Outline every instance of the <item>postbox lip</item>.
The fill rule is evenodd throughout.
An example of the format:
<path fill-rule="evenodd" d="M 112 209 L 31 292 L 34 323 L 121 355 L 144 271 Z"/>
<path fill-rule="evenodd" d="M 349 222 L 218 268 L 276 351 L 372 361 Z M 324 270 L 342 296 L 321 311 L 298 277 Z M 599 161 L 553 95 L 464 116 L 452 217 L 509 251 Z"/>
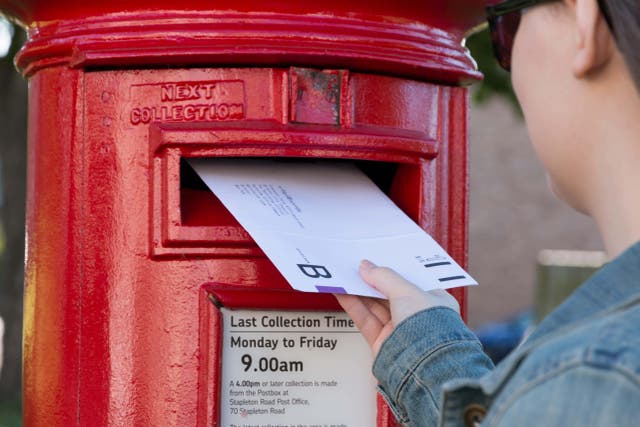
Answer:
<path fill-rule="evenodd" d="M 424 0 L 420 1 L 402 0 L 391 2 L 384 0 L 326 0 L 318 2 L 301 2 L 294 0 L 221 0 L 216 2 L 215 9 L 219 11 L 233 11 L 241 13 L 266 12 L 302 15 L 321 15 L 337 17 L 357 17 L 371 22 L 378 21 L 435 26 L 447 29 L 452 32 L 464 31 L 478 24 L 482 17 L 484 7 L 489 0 Z M 211 2 L 206 0 L 183 0 L 179 2 L 171 0 L 112 0 L 108 2 L 88 2 L 80 0 L 0 0 L 0 11 L 26 28 L 39 27 L 43 24 L 58 21 L 83 19 L 125 12 L 136 14 L 152 11 L 190 11 L 198 13 L 213 11 Z"/>
<path fill-rule="evenodd" d="M 292 288 L 284 279 L 271 288 L 259 288 L 234 284 L 222 283 L 213 281 L 202 283 L 201 289 L 215 308 L 244 309 L 291 310 L 314 311 L 327 311 L 340 310 L 339 306 L 331 294 L 301 292 Z"/>
<path fill-rule="evenodd" d="M 26 77 L 43 68 L 64 65 L 74 68 L 117 68 L 215 66 L 299 66 L 322 68 L 339 68 L 405 77 L 454 85 L 470 83 L 482 77 L 462 42 L 462 32 L 449 31 L 415 22 L 391 22 L 368 20 L 354 16 L 303 15 L 257 12 L 245 13 L 222 11 L 193 12 L 189 11 L 148 11 L 137 13 L 118 13 L 73 20 L 44 22 L 30 28 L 28 42 L 16 58 L 16 64 Z"/>

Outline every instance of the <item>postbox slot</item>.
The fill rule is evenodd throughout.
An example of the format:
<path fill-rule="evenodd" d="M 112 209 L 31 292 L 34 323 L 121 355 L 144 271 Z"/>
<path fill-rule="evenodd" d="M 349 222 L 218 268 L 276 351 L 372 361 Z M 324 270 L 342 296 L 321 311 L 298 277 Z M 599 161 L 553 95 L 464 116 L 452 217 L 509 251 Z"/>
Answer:
<path fill-rule="evenodd" d="M 180 165 L 180 212 L 182 225 L 187 226 L 238 226 L 237 222 L 231 213 L 230 213 L 185 160 L 181 158 Z"/>
<path fill-rule="evenodd" d="M 226 226 L 240 226 L 232 215 L 206 185 L 183 157 L 180 161 L 180 210 L 181 222 L 183 226 Z M 361 170 L 386 194 L 390 193 L 398 168 L 398 164 L 387 162 L 382 162 L 359 160 L 353 160 L 352 162 Z M 289 159 L 281 158 L 280 161 L 285 162 L 291 161 L 298 162 L 317 162 L 317 159 L 305 159 L 297 158 Z M 327 159 L 327 161 L 338 162 L 345 162 L 350 160 Z"/>
<path fill-rule="evenodd" d="M 253 122 L 194 125 L 167 123 L 151 126 L 149 132 L 150 149 L 153 167 L 152 192 L 152 230 L 150 242 L 153 255 L 159 257 L 173 257 L 252 258 L 265 256 L 250 236 L 189 166 L 186 159 L 251 158 L 266 158 L 286 161 L 338 161 L 353 162 L 410 217 L 417 221 L 421 219 L 425 189 L 420 183 L 435 170 L 428 165 L 437 154 L 437 142 L 418 132 L 390 130 L 385 128 L 360 127 L 356 129 L 338 130 L 324 126 L 296 125 L 283 125 L 260 121 Z"/>

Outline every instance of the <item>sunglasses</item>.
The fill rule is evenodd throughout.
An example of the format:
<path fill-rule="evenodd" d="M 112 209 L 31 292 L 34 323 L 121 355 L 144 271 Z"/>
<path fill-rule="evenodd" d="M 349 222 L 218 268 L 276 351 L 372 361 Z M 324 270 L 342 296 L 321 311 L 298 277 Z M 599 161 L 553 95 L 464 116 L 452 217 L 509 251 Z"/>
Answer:
<path fill-rule="evenodd" d="M 511 57 L 514 40 L 520 23 L 523 10 L 536 5 L 557 0 L 509 0 L 486 8 L 488 24 L 492 43 L 495 56 L 501 67 L 508 71 L 511 69 Z"/>
<path fill-rule="evenodd" d="M 511 71 L 511 57 L 514 40 L 521 20 L 522 12 L 526 9 L 536 5 L 559 0 L 509 0 L 486 8 L 488 22 L 494 53 L 499 64 L 503 68 L 507 71 Z M 604 1 L 598 0 L 601 12 L 613 32 L 613 28 L 609 12 Z"/>

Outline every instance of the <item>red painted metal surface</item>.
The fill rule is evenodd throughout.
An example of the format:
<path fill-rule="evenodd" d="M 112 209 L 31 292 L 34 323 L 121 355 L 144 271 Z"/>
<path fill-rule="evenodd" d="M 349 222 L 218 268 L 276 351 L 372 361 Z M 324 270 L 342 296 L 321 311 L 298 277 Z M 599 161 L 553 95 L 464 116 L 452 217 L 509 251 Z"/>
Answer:
<path fill-rule="evenodd" d="M 255 156 L 354 160 L 412 218 L 431 234 L 462 264 L 466 264 L 468 90 L 458 85 L 480 76 L 461 44 L 462 33 L 479 19 L 482 1 L 331 1 L 320 4 L 288 1 L 169 1 L 105 2 L 0 0 L 0 8 L 29 27 L 29 40 L 15 61 L 30 81 L 27 240 L 24 343 L 24 420 L 26 426 L 217 426 L 221 323 L 214 301 L 233 307 L 338 310 L 332 296 L 295 293 L 221 203 L 195 179 L 182 159 L 194 157 Z M 392 414 L 379 402 L 378 427 L 394 426 Z M 464 289 L 453 291 L 465 310 Z"/>
<path fill-rule="evenodd" d="M 181 10 L 188 11 L 209 11 L 213 10 L 247 12 L 292 13 L 300 15 L 315 14 L 329 14 L 335 16 L 349 16 L 360 15 L 393 21 L 420 22 L 434 26 L 442 26 L 448 31 L 464 31 L 477 22 L 482 13 L 482 8 L 487 0 L 425 0 L 421 1 L 403 0 L 392 2 L 381 0 L 351 0 L 347 1 L 327 0 L 320 2 L 305 2 L 285 0 L 183 0 L 178 2 L 174 0 L 112 0 L 108 2 L 88 2 L 81 0 L 1 0 L 0 7 L 9 15 L 28 25 L 34 22 L 42 22 L 56 20 L 81 19 L 96 16 L 126 12 Z"/>
<path fill-rule="evenodd" d="M 29 29 L 29 43 L 17 58 L 17 63 L 27 76 L 45 67 L 66 65 L 77 68 L 126 66 L 235 65 L 312 66 L 322 68 L 339 68 L 396 75 L 449 83 L 467 82 L 480 77 L 465 49 L 461 45 L 464 32 L 476 23 L 482 15 L 483 0 L 428 1 L 418 2 L 407 0 L 397 2 L 357 0 L 316 3 L 289 1 L 218 1 L 213 5 L 205 0 L 112 2 L 0 0 L 0 9 Z"/>

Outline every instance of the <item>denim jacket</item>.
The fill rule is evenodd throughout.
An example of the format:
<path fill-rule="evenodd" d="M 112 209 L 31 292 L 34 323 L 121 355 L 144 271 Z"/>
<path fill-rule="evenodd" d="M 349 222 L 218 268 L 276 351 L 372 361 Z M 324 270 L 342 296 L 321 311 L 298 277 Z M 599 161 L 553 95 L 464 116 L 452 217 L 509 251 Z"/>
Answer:
<path fill-rule="evenodd" d="M 478 340 L 452 309 L 437 307 L 419 312 L 401 323 L 384 343 L 374 363 L 373 371 L 379 382 L 379 390 L 398 419 L 406 426 L 472 427 L 477 426 L 523 427 L 588 426 L 623 427 L 640 425 L 640 241 L 595 274 L 544 320 L 525 341 L 495 368 L 484 353 Z"/>

